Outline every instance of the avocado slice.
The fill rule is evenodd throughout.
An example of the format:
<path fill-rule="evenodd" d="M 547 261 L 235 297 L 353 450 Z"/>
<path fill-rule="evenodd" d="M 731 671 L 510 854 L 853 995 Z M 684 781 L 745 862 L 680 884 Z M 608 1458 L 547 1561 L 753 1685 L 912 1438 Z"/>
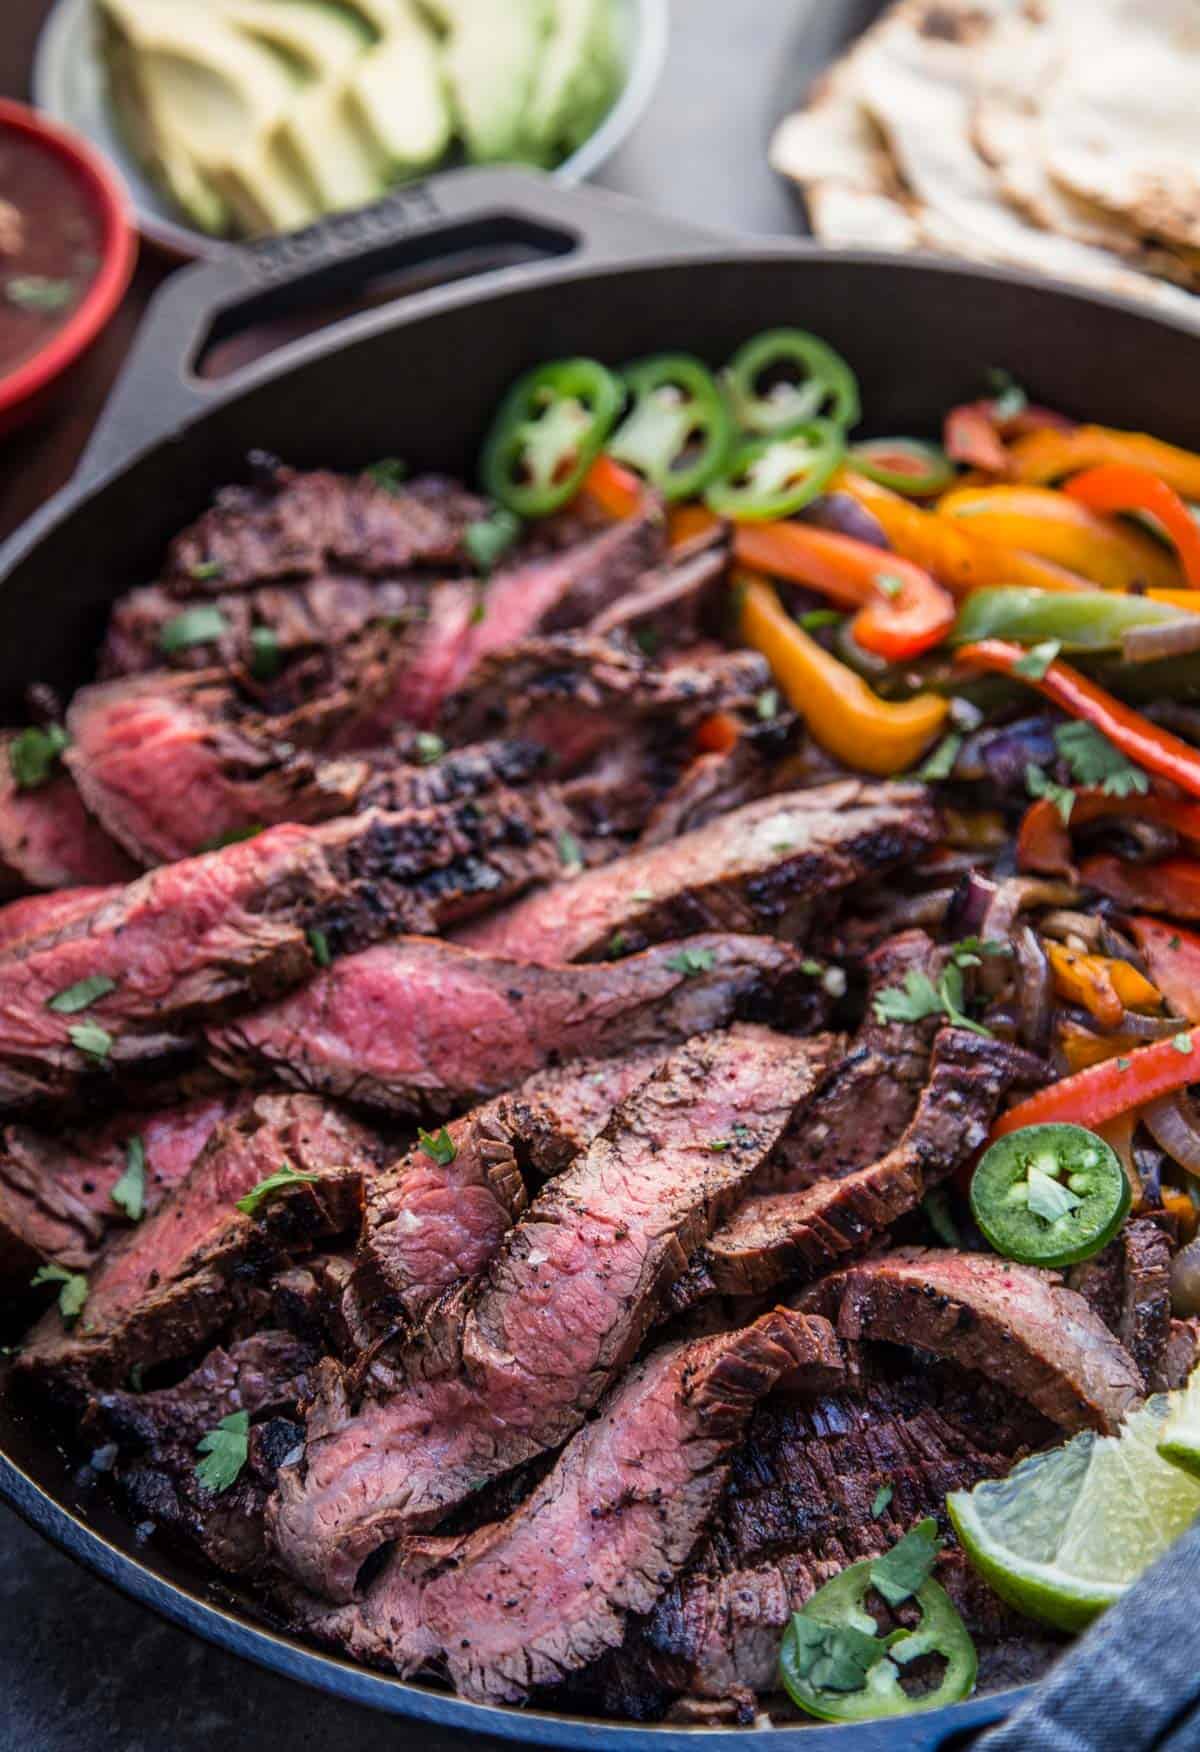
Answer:
<path fill-rule="evenodd" d="M 348 80 L 340 78 L 321 82 L 302 94 L 276 130 L 274 140 L 278 153 L 294 175 L 312 189 L 319 212 L 331 212 L 366 205 L 378 199 L 387 189 L 380 156 L 355 120 L 350 110 Z"/>
<path fill-rule="evenodd" d="M 530 157 L 524 122 L 545 45 L 549 18 L 545 0 L 506 0 L 499 9 L 493 0 L 425 0 L 426 8 L 447 33 L 445 59 L 452 100 L 469 158 L 481 162 L 521 160 Z"/>
<path fill-rule="evenodd" d="M 306 81 L 330 77 L 356 60 L 375 39 L 375 34 L 360 15 L 351 10 L 319 0 L 212 0 L 212 10 L 247 36 L 258 41 L 291 63 L 298 76 Z"/>
<path fill-rule="evenodd" d="M 612 0 L 553 0 L 554 16 L 546 48 L 533 88 L 525 121 L 530 154 L 540 161 L 552 165 L 579 148 L 599 126 L 619 92 L 623 71 Z"/>
<path fill-rule="evenodd" d="M 395 0 L 394 15 L 378 43 L 360 58 L 348 77 L 348 98 L 351 114 L 378 154 L 385 178 L 389 181 L 426 170 L 442 158 L 451 144 L 453 125 L 440 49 L 434 34 L 408 0 Z"/>

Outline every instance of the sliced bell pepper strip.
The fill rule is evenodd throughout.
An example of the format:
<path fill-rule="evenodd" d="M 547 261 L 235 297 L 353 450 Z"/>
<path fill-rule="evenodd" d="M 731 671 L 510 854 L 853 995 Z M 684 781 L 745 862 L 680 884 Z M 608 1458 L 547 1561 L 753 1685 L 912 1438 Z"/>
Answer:
<path fill-rule="evenodd" d="M 920 565 L 959 596 L 988 585 L 1012 585 L 1059 592 L 1089 589 L 1087 580 L 1037 556 L 1007 549 L 978 533 L 922 507 L 844 466 L 833 475 L 828 490 L 847 492 L 876 517 L 894 551 Z"/>
<path fill-rule="evenodd" d="M 938 515 L 970 521 L 970 527 L 1003 546 L 1034 555 L 1064 567 L 1109 590 L 1128 590 L 1135 587 L 1175 588 L 1181 579 L 1173 556 L 1149 534 L 1117 524 L 1066 493 L 1026 484 L 955 490 L 939 500 Z"/>
<path fill-rule="evenodd" d="M 943 430 L 943 442 L 946 453 L 954 461 L 982 471 L 991 476 L 1009 477 L 1011 470 L 1010 456 L 997 428 L 991 401 L 981 401 L 959 405 L 951 409 L 945 418 Z"/>
<path fill-rule="evenodd" d="M 1068 1018 L 1059 1023 L 1056 1029 L 1057 1044 L 1068 1073 L 1073 1074 L 1114 1057 L 1127 1056 L 1138 1043 L 1130 1037 L 1113 1034 L 1097 1034 Z"/>
<path fill-rule="evenodd" d="M 1104 1028 L 1115 1028 L 1121 1021 L 1126 1009 L 1155 1010 L 1161 1007 L 1161 997 L 1156 988 L 1127 961 L 1074 950 L 1059 942 L 1046 942 L 1045 949 L 1052 971 L 1056 991 L 1065 1001 L 1082 1005 Z"/>
<path fill-rule="evenodd" d="M 581 492 L 616 522 L 637 516 L 646 504 L 648 496 L 646 485 L 638 475 L 607 455 L 600 455 L 591 465 L 583 481 Z"/>
<path fill-rule="evenodd" d="M 1015 479 L 1032 483 L 1048 483 L 1096 466 L 1116 463 L 1147 469 L 1169 485 L 1185 500 L 1200 500 L 1200 454 L 1182 449 L 1146 434 L 1085 424 L 1067 432 L 1047 430 L 1034 432 L 1014 443 L 1010 451 Z"/>
<path fill-rule="evenodd" d="M 1176 1187 L 1164 1185 L 1161 1190 L 1162 1207 L 1178 1223 L 1181 1242 L 1186 1243 L 1195 1237 L 1200 1219 L 1200 1213 L 1188 1193 Z"/>
<path fill-rule="evenodd" d="M 990 587 L 972 592 L 961 605 L 950 642 L 958 644 L 999 637 L 1031 645 L 1055 639 L 1064 649 L 1082 651 L 1120 651 L 1125 633 L 1140 626 L 1173 624 L 1181 618 L 1178 609 L 1150 596 L 1091 590 L 1072 594 L 1019 588 Z"/>
<path fill-rule="evenodd" d="M 860 609 L 852 624 L 853 637 L 866 649 L 891 661 L 902 661 L 919 655 L 940 643 L 953 624 L 956 610 L 953 598 L 925 572 L 913 564 L 868 543 L 805 523 L 738 524 L 733 537 L 735 558 L 749 568 L 813 588 L 841 606 Z"/>
<path fill-rule="evenodd" d="M 1157 604 L 1169 606 L 1190 613 L 1200 613 L 1200 590 L 1155 590 L 1145 592 L 1145 598 Z"/>
<path fill-rule="evenodd" d="M 1178 857 L 1165 859 L 1153 864 L 1133 864 L 1111 855 L 1100 855 L 1087 860 L 1080 866 L 1080 881 L 1125 907 L 1165 913 L 1174 918 L 1200 920 L 1200 860 Z"/>
<path fill-rule="evenodd" d="M 668 511 L 668 544 L 674 549 L 715 529 L 722 523 L 722 519 L 702 504 L 687 503 L 672 505 Z"/>
<path fill-rule="evenodd" d="M 1174 1010 L 1190 1022 L 1200 1022 L 1200 935 L 1155 918 L 1138 915 L 1130 921 L 1136 943 L 1144 958 L 1154 983 Z"/>
<path fill-rule="evenodd" d="M 968 668 L 983 669 L 1015 677 L 1029 684 L 1073 717 L 1089 722 L 1135 763 L 1148 772 L 1168 780 L 1192 796 L 1200 798 L 1200 751 L 1152 722 L 1061 661 L 1052 661 L 1040 677 L 1020 672 L 1028 658 L 1020 646 L 999 640 L 987 640 L 961 648 L 957 655 L 959 663 Z"/>
<path fill-rule="evenodd" d="M 1002 1136 L 1034 1123 L 1072 1122 L 1093 1129 L 1129 1111 L 1178 1090 L 1200 1078 L 1200 1030 L 1182 1030 L 1177 1035 L 1094 1065 L 1034 1094 L 1006 1112 L 993 1127 L 992 1137 Z"/>
<path fill-rule="evenodd" d="M 1123 464 L 1106 464 L 1083 472 L 1067 482 L 1064 491 L 1070 498 L 1098 513 L 1147 513 L 1159 523 L 1174 544 L 1188 584 L 1200 589 L 1200 529 L 1180 495 L 1149 470 Z"/>
<path fill-rule="evenodd" d="M 1070 817 L 1071 828 L 1107 817 L 1124 817 L 1161 824 L 1200 847 L 1200 804 L 1152 795 L 1112 796 L 1098 788 L 1076 791 Z M 1067 874 L 1071 869 L 1071 844 L 1068 829 L 1056 804 L 1046 797 L 1033 803 L 1024 816 L 1017 836 L 1016 853 L 1018 868 L 1046 874 Z"/>
<path fill-rule="evenodd" d="M 741 727 L 737 719 L 729 712 L 717 712 L 704 719 L 695 729 L 692 740 L 694 746 L 700 753 L 727 753 L 737 746 L 741 736 Z"/>
<path fill-rule="evenodd" d="M 924 693 L 901 703 L 886 702 L 875 695 L 865 681 L 815 642 L 787 615 L 774 591 L 762 579 L 743 576 L 739 581 L 741 639 L 766 657 L 782 690 L 793 707 L 803 714 L 815 739 L 837 757 L 858 770 L 886 777 L 910 770 L 944 727 L 949 708 L 946 700 Z"/>

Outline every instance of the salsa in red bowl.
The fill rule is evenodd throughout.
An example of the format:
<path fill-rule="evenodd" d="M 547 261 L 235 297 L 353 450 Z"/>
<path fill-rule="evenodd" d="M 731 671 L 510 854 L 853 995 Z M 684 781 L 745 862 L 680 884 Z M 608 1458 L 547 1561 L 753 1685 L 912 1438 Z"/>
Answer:
<path fill-rule="evenodd" d="M 91 345 L 117 308 L 128 285 L 136 254 L 135 234 L 123 187 L 104 161 L 76 137 L 16 102 L 0 100 L 0 435 L 30 416 L 49 390 Z"/>

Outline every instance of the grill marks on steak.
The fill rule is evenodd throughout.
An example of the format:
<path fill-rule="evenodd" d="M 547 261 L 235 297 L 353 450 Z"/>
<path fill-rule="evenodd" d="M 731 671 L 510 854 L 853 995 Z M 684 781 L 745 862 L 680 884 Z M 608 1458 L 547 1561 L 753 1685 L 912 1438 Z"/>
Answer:
<path fill-rule="evenodd" d="M 549 968 L 491 956 L 430 939 L 403 938 L 334 962 L 294 996 L 207 1033 L 209 1056 L 224 1074 L 245 1079 L 263 1077 L 420 1117 L 445 1117 L 509 1089 L 545 1066 L 584 1057 L 605 1057 L 706 1032 L 775 997 L 786 1012 L 791 987 L 808 987 L 795 953 L 782 944 L 750 937 L 704 936 L 685 945 L 700 962 L 680 963 L 679 950 L 661 946 L 621 961 L 576 968 Z"/>
<path fill-rule="evenodd" d="M 88 811 L 69 772 L 55 770 L 45 784 L 27 790 L 18 786 L 12 765 L 12 749 L 17 733 L 0 734 L 0 893 L 19 892 L 27 888 L 56 890 L 123 882 L 135 875 L 135 867 Z"/>
<path fill-rule="evenodd" d="M 482 951 L 548 962 L 587 960 L 603 956 L 617 931 L 630 948 L 707 929 L 758 931 L 793 937 L 805 933 L 814 905 L 871 874 L 909 860 L 937 837 L 937 818 L 922 787 L 845 782 L 758 801 L 666 845 L 635 853 L 616 864 L 557 885 L 462 933 L 461 940 Z"/>
<path fill-rule="evenodd" d="M 568 1438 L 635 1353 L 688 1255 L 737 1198 L 824 1067 L 829 1041 L 795 1041 L 761 1029 L 741 1027 L 688 1042 L 625 1102 L 587 1152 L 545 1189 L 507 1237 L 477 1296 L 446 1311 L 426 1353 L 402 1357 L 393 1374 L 399 1390 L 385 1395 L 381 1373 L 372 1375 L 372 1394 L 354 1410 L 343 1373 L 333 1364 L 323 1365 L 303 1462 L 284 1471 L 272 1510 L 276 1544 L 284 1565 L 303 1583 L 335 1598 L 347 1598 L 364 1559 L 399 1532 L 434 1525 L 479 1486 Z"/>
<path fill-rule="evenodd" d="M 363 1603 L 323 1614 L 310 1603 L 300 1616 L 303 1627 L 358 1657 L 408 1674 L 433 1664 L 445 1671 L 460 1695 L 482 1702 L 523 1702 L 537 1689 L 557 1683 L 621 1641 L 628 1613 L 647 1612 L 691 1552 L 721 1494 L 731 1453 L 757 1401 L 785 1375 L 826 1384 L 840 1373 L 839 1349 L 826 1323 L 776 1310 L 741 1332 L 665 1348 L 631 1369 L 592 1422 L 572 1439 L 545 1480 L 506 1520 L 460 1538 L 408 1541 L 368 1590 Z"/>
<path fill-rule="evenodd" d="M 789 1278 L 810 1279 L 851 1253 L 860 1252 L 889 1227 L 920 1204 L 929 1188 L 951 1177 L 983 1147 L 999 1105 L 1014 1082 L 1028 1077 L 1028 1056 L 998 1040 L 985 1039 L 963 1029 L 946 1028 L 936 1037 L 930 1077 L 911 1123 L 895 1148 L 873 1164 L 798 1189 L 751 1198 L 704 1244 L 687 1275 L 672 1288 L 672 1303 L 681 1310 L 704 1296 L 759 1294 Z"/>
<path fill-rule="evenodd" d="M 1165 1231 L 1153 1218 L 1142 1217 L 1128 1221 L 1119 1235 L 1101 1254 L 1072 1271 L 1070 1281 L 1120 1339 L 1132 1357 L 1147 1389 L 1162 1390 L 1170 1369 L 1166 1356 L 1172 1335 L 1170 1285 L 1171 1243 Z"/>
<path fill-rule="evenodd" d="M 69 1329 L 54 1308 L 40 1322 L 18 1365 L 57 1394 L 86 1391 L 90 1384 L 115 1384 L 135 1363 L 154 1364 L 189 1355 L 223 1326 L 237 1300 L 237 1286 L 290 1250 L 348 1229 L 357 1220 L 364 1178 L 377 1168 L 382 1145 L 366 1128 L 322 1103 L 304 1096 L 262 1096 L 215 1131 L 187 1175 L 155 1213 L 104 1255 L 89 1285 L 85 1319 Z M 296 1173 L 314 1177 L 278 1189 L 252 1217 L 239 1212 L 236 1202 L 286 1165 Z"/>
<path fill-rule="evenodd" d="M 521 889 L 557 868 L 561 815 L 551 799 L 532 791 L 521 795 L 498 793 L 484 809 L 473 803 L 396 815 L 373 812 L 312 828 L 284 825 L 213 854 L 153 870 L 92 911 L 0 960 L 0 1107 L 14 1107 L 46 1096 L 68 1095 L 97 1068 L 150 1062 L 179 1047 L 187 1030 L 210 1018 L 276 995 L 316 971 L 310 932 L 321 931 L 333 951 L 351 950 L 405 928 L 430 930 Z M 112 1038 L 101 1061 L 72 1042 L 79 1019 L 45 1007 L 57 994 L 94 975 L 116 982 L 86 1013 Z"/>
<path fill-rule="evenodd" d="M 836 1319 L 838 1333 L 847 1340 L 878 1340 L 906 1344 L 976 1370 L 1026 1400 L 1059 1427 L 1073 1432 L 1088 1427 L 1110 1434 L 1142 1397 L 1142 1384 L 1134 1360 L 1080 1295 L 1064 1286 L 1056 1274 L 1014 1264 L 996 1256 L 920 1248 L 902 1248 L 852 1267 L 818 1285 L 805 1302 Z"/>

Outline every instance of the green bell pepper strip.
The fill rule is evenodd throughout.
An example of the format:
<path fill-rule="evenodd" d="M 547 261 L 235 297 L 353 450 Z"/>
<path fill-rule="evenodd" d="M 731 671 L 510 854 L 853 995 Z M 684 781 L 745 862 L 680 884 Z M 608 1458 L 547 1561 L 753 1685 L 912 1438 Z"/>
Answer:
<path fill-rule="evenodd" d="M 742 346 L 725 369 L 725 381 L 739 426 L 756 435 L 776 434 L 822 415 L 844 429 L 855 426 L 861 413 L 857 380 L 845 361 L 821 339 L 803 330 L 783 328 L 765 332 Z M 766 389 L 760 387 L 763 378 L 776 374 L 776 381 Z"/>
<path fill-rule="evenodd" d="M 732 520 L 767 521 L 787 518 L 819 496 L 843 458 L 845 446 L 841 428 L 825 420 L 812 420 L 784 434 L 752 440 L 735 451 L 724 473 L 708 485 L 704 502 L 718 515 Z"/>
<path fill-rule="evenodd" d="M 609 455 L 637 471 L 669 502 L 696 496 L 725 467 L 734 439 L 733 421 L 721 389 L 705 365 L 688 355 L 659 355 L 630 365 L 621 375 L 630 401 L 628 412 L 606 446 Z"/>
<path fill-rule="evenodd" d="M 958 471 L 944 451 L 936 444 L 909 438 L 881 438 L 857 443 L 848 450 L 847 462 L 856 472 L 893 491 L 915 498 L 934 497 L 946 490 L 958 479 Z"/>
<path fill-rule="evenodd" d="M 999 587 L 976 590 L 964 600 L 950 635 L 951 644 L 966 644 L 989 638 L 1004 638 L 1031 645 L 1054 640 L 1066 651 L 1120 651 L 1124 634 L 1133 628 L 1179 621 L 1187 613 L 1143 596 L 1098 590 L 1070 593 L 1011 587 Z"/>
<path fill-rule="evenodd" d="M 831 1722 L 849 1723 L 934 1709 L 967 1698 L 975 1687 L 977 1656 L 972 1639 L 944 1588 L 929 1578 L 912 1595 L 922 1615 L 915 1630 L 898 1629 L 882 1638 L 864 1603 L 872 1587 L 873 1559 L 851 1565 L 812 1595 L 786 1631 L 780 1657 L 780 1678 L 792 1701 L 807 1714 Z M 947 1664 L 938 1688 L 916 1696 L 907 1695 L 901 1684 L 901 1668 L 929 1653 L 940 1655 Z"/>
<path fill-rule="evenodd" d="M 501 404 L 484 445 L 480 469 L 483 485 L 493 499 L 521 518 L 538 518 L 556 511 L 574 497 L 613 428 L 622 407 L 623 393 L 618 380 L 601 364 L 585 357 L 553 362 L 530 371 L 514 384 Z"/>
<path fill-rule="evenodd" d="M 1066 1123 L 1030 1125 L 1003 1135 L 989 1147 L 974 1172 L 970 1192 L 971 1211 L 979 1228 L 996 1252 L 1021 1264 L 1057 1269 L 1082 1262 L 1098 1253 L 1119 1231 L 1131 1207 L 1131 1183 L 1117 1154 L 1104 1139 L 1080 1126 Z"/>

